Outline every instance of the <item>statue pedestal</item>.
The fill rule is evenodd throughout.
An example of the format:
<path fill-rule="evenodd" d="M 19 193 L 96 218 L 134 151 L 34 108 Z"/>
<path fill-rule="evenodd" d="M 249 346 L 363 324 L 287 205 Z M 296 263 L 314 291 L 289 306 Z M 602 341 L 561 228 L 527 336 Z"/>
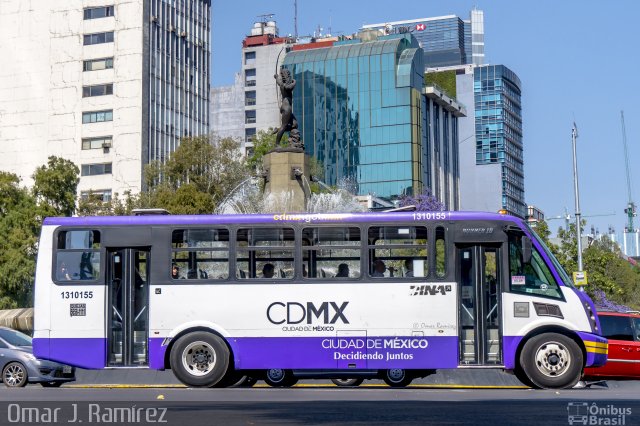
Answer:
<path fill-rule="evenodd" d="M 305 212 L 307 201 L 310 195 L 310 177 L 309 156 L 305 154 L 302 149 L 292 148 L 277 148 L 264 155 L 263 160 L 265 175 L 265 187 L 264 191 L 265 195 L 274 194 L 289 194 L 290 200 L 289 205 L 291 209 L 290 212 Z"/>

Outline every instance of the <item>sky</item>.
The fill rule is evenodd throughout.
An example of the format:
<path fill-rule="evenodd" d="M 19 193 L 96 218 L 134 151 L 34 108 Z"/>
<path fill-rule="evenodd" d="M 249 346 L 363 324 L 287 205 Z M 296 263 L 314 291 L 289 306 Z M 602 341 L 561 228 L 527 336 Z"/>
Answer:
<path fill-rule="evenodd" d="M 576 122 L 578 129 L 577 154 L 581 213 L 588 223 L 587 230 L 593 226 L 604 234 L 610 225 L 620 234 L 626 223 L 625 209 L 628 195 L 620 114 L 624 111 L 630 166 L 633 200 L 640 205 L 640 39 L 637 29 L 640 12 L 639 0 L 554 0 L 516 1 L 416 0 L 390 1 L 298 0 L 298 35 L 312 35 L 320 26 L 324 35 L 330 28 L 332 34 L 351 34 L 366 24 L 455 14 L 465 20 L 474 6 L 484 11 L 485 47 L 485 63 L 505 65 L 517 73 L 522 82 L 523 131 L 526 202 L 541 209 L 548 218 L 575 212 L 571 134 L 572 122 Z M 230 85 L 241 66 L 241 43 L 260 14 L 273 14 L 282 35 L 292 34 L 294 30 L 294 0 L 214 0 L 212 8 L 212 86 Z M 548 221 L 552 230 L 564 225 L 564 218 Z M 635 226 L 640 227 L 639 216 Z"/>

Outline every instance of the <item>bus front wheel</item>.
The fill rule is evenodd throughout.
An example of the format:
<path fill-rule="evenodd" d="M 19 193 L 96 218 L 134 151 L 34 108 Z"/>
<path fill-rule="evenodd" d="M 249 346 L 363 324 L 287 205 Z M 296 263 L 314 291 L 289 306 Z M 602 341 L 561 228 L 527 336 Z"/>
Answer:
<path fill-rule="evenodd" d="M 175 375 L 180 381 L 188 386 L 197 387 L 212 387 L 222 380 L 225 376 L 229 367 L 230 352 L 225 342 L 218 336 L 207 332 L 200 331 L 187 334 L 178 339 L 171 350 L 171 367 Z"/>
<path fill-rule="evenodd" d="M 413 378 L 405 369 L 391 369 L 383 371 L 383 379 L 388 386 L 395 387 L 406 387 L 412 382 Z"/>
<path fill-rule="evenodd" d="M 557 333 L 544 333 L 533 337 L 525 343 L 520 356 L 520 368 L 535 387 L 542 388 L 556 389 L 571 388 L 579 381 L 583 366 L 583 354 L 581 349 L 575 341 L 565 335 Z"/>

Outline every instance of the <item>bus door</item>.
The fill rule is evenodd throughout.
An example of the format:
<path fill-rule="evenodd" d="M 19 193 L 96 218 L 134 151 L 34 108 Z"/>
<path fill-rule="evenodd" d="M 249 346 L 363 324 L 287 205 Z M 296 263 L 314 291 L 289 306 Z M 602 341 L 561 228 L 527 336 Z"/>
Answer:
<path fill-rule="evenodd" d="M 485 245 L 457 245 L 457 280 L 460 286 L 459 305 L 459 334 L 460 338 L 459 359 L 461 365 L 489 365 L 502 363 L 501 317 L 500 294 L 501 285 L 500 256 L 500 244 Z"/>
<path fill-rule="evenodd" d="M 114 367 L 137 366 L 148 366 L 148 316 L 149 284 L 148 280 L 149 262 L 149 249 L 131 248 L 119 248 L 117 249 L 108 249 L 107 272 L 108 296 L 107 333 L 108 347 L 108 365 Z"/>

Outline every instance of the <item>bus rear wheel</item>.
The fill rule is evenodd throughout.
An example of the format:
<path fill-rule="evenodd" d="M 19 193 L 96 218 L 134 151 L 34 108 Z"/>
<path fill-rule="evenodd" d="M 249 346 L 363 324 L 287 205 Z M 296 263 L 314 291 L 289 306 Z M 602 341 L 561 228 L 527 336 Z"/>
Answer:
<path fill-rule="evenodd" d="M 222 380 L 225 376 L 229 367 L 230 352 L 225 342 L 218 336 L 207 332 L 199 331 L 187 334 L 179 338 L 174 345 L 170 355 L 171 367 L 175 375 L 180 381 L 188 386 L 197 387 L 212 387 Z"/>
<path fill-rule="evenodd" d="M 335 379 L 331 379 L 331 380 L 336 386 L 341 387 L 356 387 L 362 384 L 364 380 L 365 379 L 359 378 L 339 378 Z"/>
<path fill-rule="evenodd" d="M 383 371 L 383 379 L 388 386 L 395 387 L 406 387 L 412 382 L 413 378 L 405 369 L 391 369 Z"/>
<path fill-rule="evenodd" d="M 296 384 L 298 380 L 293 374 L 292 370 L 284 369 L 270 369 L 266 370 L 264 380 L 267 384 L 273 387 L 290 387 Z"/>
<path fill-rule="evenodd" d="M 534 386 L 539 388 L 560 389 L 571 388 L 580 380 L 583 364 L 583 354 L 581 349 L 575 341 L 564 335 L 557 333 L 544 333 L 533 337 L 526 342 L 520 356 L 520 366 L 524 373 Z"/>

